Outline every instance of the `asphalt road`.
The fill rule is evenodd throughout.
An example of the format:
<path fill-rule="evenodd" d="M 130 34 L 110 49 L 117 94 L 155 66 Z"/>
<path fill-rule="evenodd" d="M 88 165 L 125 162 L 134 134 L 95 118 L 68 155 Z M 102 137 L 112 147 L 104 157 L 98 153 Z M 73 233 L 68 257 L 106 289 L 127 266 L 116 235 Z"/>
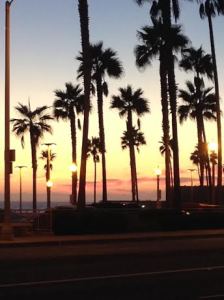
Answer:
<path fill-rule="evenodd" d="M 0 249 L 0 300 L 15 299 L 62 299 L 66 297 L 77 299 L 169 299 L 224 299 L 224 238 L 206 238 L 196 239 L 189 238 L 180 240 L 173 239 L 169 240 L 147 241 L 94 243 L 72 246 L 25 247 Z"/>

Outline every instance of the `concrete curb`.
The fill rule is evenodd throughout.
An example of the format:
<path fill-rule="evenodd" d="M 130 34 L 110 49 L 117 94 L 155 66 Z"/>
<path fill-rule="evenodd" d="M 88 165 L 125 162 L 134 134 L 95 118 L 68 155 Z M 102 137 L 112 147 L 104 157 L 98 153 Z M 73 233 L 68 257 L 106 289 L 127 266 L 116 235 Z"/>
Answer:
<path fill-rule="evenodd" d="M 172 240 L 190 239 L 205 238 L 224 238 L 224 229 L 217 229 L 213 230 L 209 229 L 210 230 L 198 230 L 170 232 L 159 232 L 137 233 L 118 234 L 96 235 L 57 236 L 52 235 L 52 234 L 40 236 L 36 236 L 18 237 L 11 241 L 0 241 L 0 248 L 25 247 L 35 247 L 56 246 L 79 245 L 97 244 L 129 242 L 142 241 Z"/>

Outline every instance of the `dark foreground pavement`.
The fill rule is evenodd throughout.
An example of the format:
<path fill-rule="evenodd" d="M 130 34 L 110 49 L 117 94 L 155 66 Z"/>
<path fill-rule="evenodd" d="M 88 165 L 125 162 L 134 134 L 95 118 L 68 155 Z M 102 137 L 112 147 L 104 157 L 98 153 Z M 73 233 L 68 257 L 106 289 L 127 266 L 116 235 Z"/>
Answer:
<path fill-rule="evenodd" d="M 196 231 L 164 233 L 151 233 L 116 235 L 60 237 L 48 236 L 36 236 L 17 239 L 12 242 L 0 242 L 0 300 L 15 299 L 61 299 L 65 298 L 84 299 L 185 299 L 224 299 L 224 230 L 207 230 L 205 231 Z"/>

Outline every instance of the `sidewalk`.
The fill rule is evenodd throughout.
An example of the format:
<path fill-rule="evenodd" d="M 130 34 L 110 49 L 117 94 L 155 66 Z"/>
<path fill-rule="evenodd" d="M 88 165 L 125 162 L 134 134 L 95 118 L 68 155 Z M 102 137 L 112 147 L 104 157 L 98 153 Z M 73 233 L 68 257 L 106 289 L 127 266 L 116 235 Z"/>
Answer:
<path fill-rule="evenodd" d="M 0 248 L 15 247 L 41 246 L 70 245 L 75 245 L 105 243 L 112 242 L 110 243 L 125 241 L 142 241 L 165 240 L 175 240 L 191 238 L 211 238 L 224 237 L 224 229 L 204 229 L 202 230 L 175 231 L 167 232 L 147 232 L 115 234 L 100 234 L 78 235 L 56 236 L 50 233 L 40 234 L 36 233 L 30 236 L 19 237 L 15 237 L 13 241 L 8 241 L 0 240 Z"/>

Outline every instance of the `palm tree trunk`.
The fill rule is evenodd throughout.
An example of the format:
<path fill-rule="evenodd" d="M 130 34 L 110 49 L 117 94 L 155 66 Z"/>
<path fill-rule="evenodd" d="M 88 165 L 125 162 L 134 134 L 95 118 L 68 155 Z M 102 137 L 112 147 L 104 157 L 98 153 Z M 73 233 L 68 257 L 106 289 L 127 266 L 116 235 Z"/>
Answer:
<path fill-rule="evenodd" d="M 99 76 L 98 75 L 97 82 L 97 98 L 98 111 L 99 131 L 100 143 L 101 147 L 102 163 L 102 199 L 103 201 L 107 201 L 107 187 L 106 168 L 106 162 L 105 151 L 106 153 L 105 144 L 105 136 L 104 127 L 103 108 L 103 99 L 102 82 L 102 78 Z"/>
<path fill-rule="evenodd" d="M 221 116 L 220 103 L 219 90 L 218 73 L 217 69 L 216 56 L 214 38 L 213 27 L 211 15 L 209 13 L 208 18 L 210 36 L 211 50 L 213 63 L 214 71 L 215 95 L 216 93 L 216 104 L 217 124 L 217 130 L 218 150 L 218 165 L 217 182 L 217 186 L 222 186 L 222 143 Z"/>
<path fill-rule="evenodd" d="M 211 188 L 212 184 L 211 173 L 211 169 L 209 157 L 208 150 L 206 146 L 206 160 L 206 161 L 208 173 L 208 184 Z M 205 130 L 204 121 L 202 118 L 202 129 L 203 141 L 205 144 L 206 145 L 207 145 L 207 140 Z"/>
<path fill-rule="evenodd" d="M 77 145 L 76 126 L 76 117 L 73 108 L 71 108 L 70 113 L 70 125 L 71 133 L 72 151 L 72 161 L 77 167 L 77 153 L 76 149 Z M 77 201 L 77 170 L 76 172 L 72 172 L 72 201 L 73 205 L 76 205 Z"/>
<path fill-rule="evenodd" d="M 200 163 L 199 162 L 200 168 L 200 186 L 203 186 L 204 184 L 204 163 L 203 148 L 202 133 L 199 117 L 198 115 L 196 120 L 197 122 L 197 129 L 198 143 L 198 147 Z"/>
<path fill-rule="evenodd" d="M 37 176 L 36 178 L 37 168 L 37 163 L 36 152 L 36 148 L 35 142 L 33 139 L 32 129 L 30 132 L 31 151 L 32 162 L 33 180 L 33 212 L 36 212 L 37 206 L 37 193 L 36 184 Z"/>
<path fill-rule="evenodd" d="M 167 78 L 167 73 L 166 69 L 164 56 L 162 51 L 161 49 L 160 56 L 160 75 L 161 95 L 162 116 L 163 140 L 164 140 L 165 154 L 165 165 L 166 185 L 166 199 L 168 206 L 171 206 L 170 189 L 170 150 L 169 152 L 170 137 L 169 130 L 170 132 L 169 120 L 168 99 Z"/>
<path fill-rule="evenodd" d="M 170 101 L 172 125 L 173 150 L 173 164 L 174 186 L 174 205 L 179 209 L 181 202 L 180 180 L 179 169 L 179 150 L 178 139 L 177 118 L 176 114 L 177 106 L 177 99 L 176 90 L 177 90 L 175 78 L 175 74 L 174 57 L 172 52 L 172 48 L 171 41 L 167 35 L 166 46 L 166 64 L 168 75 L 168 81 Z M 171 28 L 172 24 L 171 19 L 171 0 L 164 0 L 160 3 L 162 3 L 162 15 L 163 23 L 167 29 Z"/>
<path fill-rule="evenodd" d="M 136 175 L 135 177 L 136 172 L 134 164 L 135 157 L 134 152 L 134 145 L 132 137 L 132 132 L 133 128 L 132 121 L 132 113 L 133 112 L 129 111 L 128 112 L 127 128 L 127 132 L 129 133 L 130 138 L 129 143 L 130 161 L 131 174 L 132 190 L 132 201 L 135 201 L 136 199 Z"/>
<path fill-rule="evenodd" d="M 138 204 L 139 201 L 138 186 L 137 170 L 136 162 L 135 149 L 133 144 L 133 150 L 134 154 L 133 156 L 134 160 L 133 162 L 135 174 L 135 186 L 136 200 Z"/>
<path fill-rule="evenodd" d="M 175 80 L 174 63 L 174 58 L 171 50 L 170 56 L 169 54 L 170 61 L 168 65 L 168 77 L 169 89 L 170 101 L 172 125 L 173 147 L 173 163 L 174 185 L 174 199 L 173 199 L 175 207 L 178 208 L 181 206 L 181 197 L 180 184 L 179 163 L 179 151 L 178 138 L 177 117 L 177 105 L 176 84 Z"/>
<path fill-rule="evenodd" d="M 90 99 L 90 95 L 91 73 L 91 64 L 89 52 L 89 28 L 88 5 L 88 0 L 79 0 L 78 5 L 80 20 L 81 33 L 82 45 L 83 60 L 84 76 L 84 94 L 85 98 L 84 103 L 84 116 L 83 127 L 82 148 L 81 152 L 80 173 L 78 201 L 78 207 L 80 208 L 85 207 L 86 199 L 86 171 L 87 155 L 88 141 L 89 121 Z"/>
<path fill-rule="evenodd" d="M 96 171 L 97 173 L 96 168 L 96 164 L 97 164 L 95 160 L 94 163 L 94 205 L 96 202 L 96 180 L 97 174 Z"/>

